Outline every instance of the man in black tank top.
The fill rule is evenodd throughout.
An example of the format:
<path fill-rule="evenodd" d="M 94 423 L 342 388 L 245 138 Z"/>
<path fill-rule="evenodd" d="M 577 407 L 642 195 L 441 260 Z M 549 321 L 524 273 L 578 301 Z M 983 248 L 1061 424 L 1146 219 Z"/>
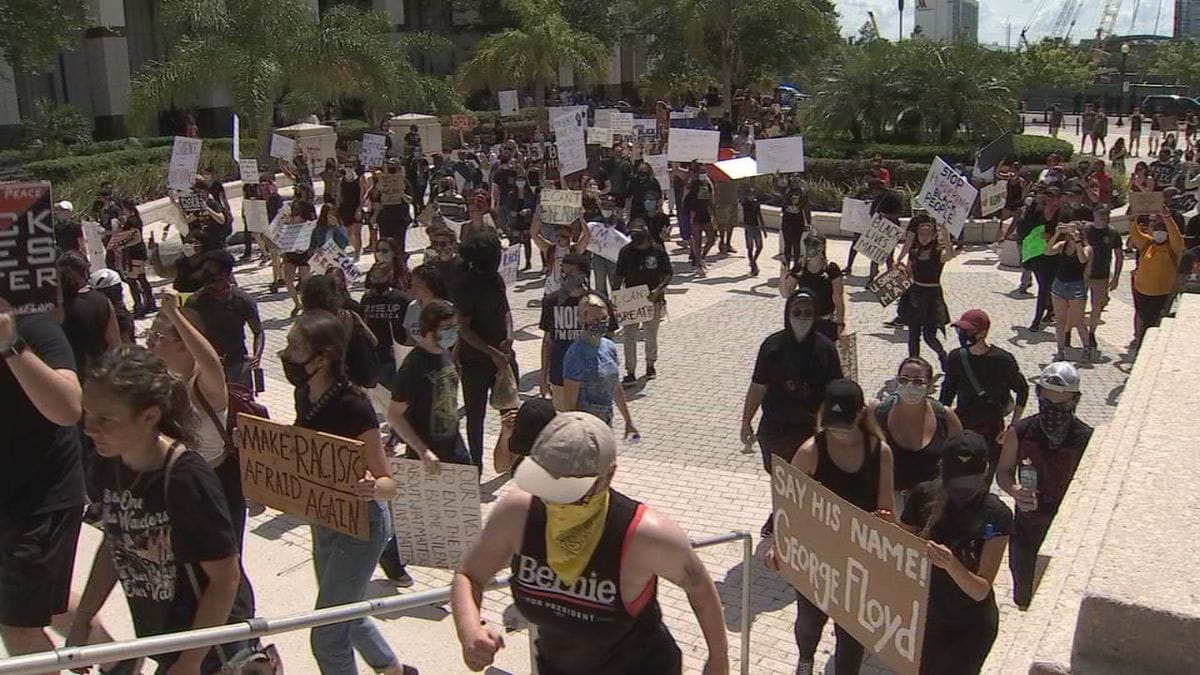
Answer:
<path fill-rule="evenodd" d="M 610 428 L 592 415 L 567 411 L 553 417 L 538 435 L 528 456 L 517 459 L 512 473 L 518 486 L 495 505 L 478 543 L 471 549 L 453 581 L 451 602 L 465 664 L 474 671 L 488 666 L 503 643 L 499 633 L 481 624 L 479 611 L 484 584 L 508 562 L 512 568 L 511 588 L 517 608 L 538 630 L 534 650 L 541 675 L 667 675 L 682 673 L 681 652 L 664 623 L 656 597 L 657 577 L 663 577 L 685 589 L 710 651 L 704 675 L 728 674 L 727 642 L 721 605 L 715 586 L 682 530 L 673 522 L 610 487 L 616 464 L 616 444 Z"/>

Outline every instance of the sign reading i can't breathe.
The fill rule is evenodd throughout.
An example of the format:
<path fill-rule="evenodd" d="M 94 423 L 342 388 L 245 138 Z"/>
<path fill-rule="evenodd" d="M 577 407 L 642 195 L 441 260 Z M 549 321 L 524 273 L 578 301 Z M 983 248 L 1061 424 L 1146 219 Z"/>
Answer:
<path fill-rule="evenodd" d="M 56 254 L 51 206 L 51 187 L 49 183 L 0 183 L 0 297 L 7 301 L 17 315 L 38 313 L 51 310 L 59 304 L 59 292 L 56 267 Z"/>
<path fill-rule="evenodd" d="M 245 497 L 324 527 L 361 539 L 369 539 L 367 503 L 352 492 L 352 486 L 366 474 L 366 468 L 362 455 L 363 442 L 281 424 L 242 413 L 237 417 L 240 436 L 240 470 Z"/>
<path fill-rule="evenodd" d="M 397 496 L 391 503 L 397 543 L 401 559 L 407 564 L 453 570 L 457 570 L 464 556 L 479 538 L 482 527 L 478 471 L 474 465 L 459 465 L 442 463 L 438 474 L 428 474 L 419 459 L 392 458 L 391 463 L 392 472 L 399 488 Z"/>
<path fill-rule="evenodd" d="M 777 456 L 772 463 L 772 485 L 775 531 L 774 546 L 783 578 L 894 671 L 916 675 L 920 668 L 929 591 L 930 564 L 925 554 L 925 541 L 851 504 Z"/>

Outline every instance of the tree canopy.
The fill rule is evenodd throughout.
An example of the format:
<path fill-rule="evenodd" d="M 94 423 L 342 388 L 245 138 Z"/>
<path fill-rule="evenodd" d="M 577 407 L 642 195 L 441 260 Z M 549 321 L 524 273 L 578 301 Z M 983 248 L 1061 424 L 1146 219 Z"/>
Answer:
<path fill-rule="evenodd" d="M 3 0 L 0 4 L 0 56 L 11 64 L 16 71 L 35 72 L 45 69 L 59 51 L 70 51 L 78 45 L 82 31 L 88 26 L 87 0 Z"/>
<path fill-rule="evenodd" d="M 1084 90 L 1093 83 L 1098 72 L 1098 67 L 1092 55 L 1085 49 L 1061 39 L 1047 38 L 1040 42 L 1032 44 L 1022 49 L 1017 56 L 1014 68 L 1017 79 L 1023 89 L 1063 89 L 1075 91 Z"/>
<path fill-rule="evenodd" d="M 1186 86 L 1190 92 L 1195 92 L 1200 85 L 1200 42 L 1190 38 L 1180 38 L 1168 42 L 1157 47 L 1154 58 L 1149 62 L 1149 69 L 1151 74 L 1171 80 L 1175 84 Z"/>

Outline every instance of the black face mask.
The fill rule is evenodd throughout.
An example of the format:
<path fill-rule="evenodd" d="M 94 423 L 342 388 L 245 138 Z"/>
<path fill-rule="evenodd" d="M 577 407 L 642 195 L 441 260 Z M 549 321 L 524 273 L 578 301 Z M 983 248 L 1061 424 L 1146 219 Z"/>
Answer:
<path fill-rule="evenodd" d="M 1053 447 L 1061 445 L 1065 441 L 1074 416 L 1074 402 L 1060 403 L 1042 397 L 1038 399 L 1039 407 L 1039 424 Z"/>
<path fill-rule="evenodd" d="M 960 330 L 958 334 L 960 345 L 964 348 L 968 348 L 978 343 L 981 339 L 979 334 Z"/>
<path fill-rule="evenodd" d="M 306 385 L 308 381 L 312 378 L 313 374 L 308 372 L 306 367 L 315 357 L 311 358 L 307 361 L 301 362 L 294 361 L 286 356 L 282 356 L 281 361 L 285 377 L 289 383 L 298 388 Z"/>

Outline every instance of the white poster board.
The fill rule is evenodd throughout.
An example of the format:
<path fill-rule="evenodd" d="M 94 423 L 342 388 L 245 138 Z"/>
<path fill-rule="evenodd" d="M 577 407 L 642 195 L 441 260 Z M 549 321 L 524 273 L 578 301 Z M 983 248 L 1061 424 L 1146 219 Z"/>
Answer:
<path fill-rule="evenodd" d="M 243 158 L 238 160 L 240 178 L 243 183 L 254 183 L 258 182 L 260 175 L 257 159 L 251 158 Z"/>
<path fill-rule="evenodd" d="M 503 250 L 499 269 L 499 273 L 504 282 L 506 287 L 511 287 L 516 283 L 521 259 L 521 247 L 514 245 Z"/>
<path fill-rule="evenodd" d="M 669 161 L 684 162 L 695 161 L 713 163 L 718 161 L 718 154 L 720 133 L 716 131 L 672 128 L 668 138 L 668 157 Z"/>
<path fill-rule="evenodd" d="M 597 127 L 612 128 L 612 118 L 618 111 L 614 109 L 597 109 L 594 113 L 594 125 Z"/>
<path fill-rule="evenodd" d="M 364 133 L 359 150 L 359 160 L 363 166 L 370 168 L 383 166 L 385 160 L 386 150 L 386 137 L 381 134 Z"/>
<path fill-rule="evenodd" d="M 551 224 L 562 225 L 573 223 L 582 212 L 582 192 L 575 190 L 561 190 L 543 189 L 540 194 L 540 204 L 541 208 L 540 217 L 541 221 Z"/>
<path fill-rule="evenodd" d="M 649 321 L 653 319 L 655 310 L 654 303 L 649 300 L 649 287 L 645 285 L 620 289 L 612 291 L 611 300 L 615 309 L 616 321 L 622 326 Z"/>
<path fill-rule="evenodd" d="M 937 223 L 943 226 L 955 238 L 960 235 L 976 199 L 978 192 L 967 179 L 956 172 L 940 157 L 936 157 L 926 177 L 917 201 Z"/>
<path fill-rule="evenodd" d="M 519 111 L 519 105 L 518 92 L 515 90 L 507 90 L 498 92 L 498 97 L 501 117 L 514 117 L 518 115 Z"/>
<path fill-rule="evenodd" d="M 586 131 L 586 140 L 587 144 L 599 145 L 600 147 L 611 148 L 613 144 L 613 130 L 605 127 L 589 127 Z"/>
<path fill-rule="evenodd" d="M 840 225 L 840 229 L 844 232 L 861 234 L 866 231 L 870 224 L 871 220 L 870 208 L 872 202 L 846 197 L 843 198 Z"/>
<path fill-rule="evenodd" d="M 804 140 L 802 136 L 787 137 L 771 139 L 760 139 L 755 142 L 755 156 L 760 174 L 805 172 Z"/>
<path fill-rule="evenodd" d="M 988 216 L 1002 209 L 1006 201 L 1007 187 L 1007 182 L 996 182 L 983 187 L 980 191 L 980 198 L 981 216 Z"/>
<path fill-rule="evenodd" d="M 396 537 L 400 558 L 407 564 L 451 570 L 457 570 L 466 554 L 479 538 L 483 523 L 480 502 L 478 470 L 472 465 L 441 464 L 439 474 L 426 473 L 420 460 L 393 457 L 390 461 L 393 476 L 399 488 L 391 506 Z"/>
<path fill-rule="evenodd" d="M 587 250 L 615 263 L 617 261 L 620 250 L 631 241 L 630 237 L 621 232 L 612 226 L 597 222 L 591 222 L 587 224 L 591 235 Z"/>
<path fill-rule="evenodd" d="M 876 215 L 871 221 L 870 225 L 854 245 L 855 249 L 876 263 L 885 264 L 900 239 L 903 230 L 899 224 L 895 224 L 889 219 Z"/>
<path fill-rule="evenodd" d="M 296 151 L 296 144 L 294 140 L 289 137 L 279 134 L 272 134 L 270 148 L 270 157 L 291 161 L 295 157 Z"/>
<path fill-rule="evenodd" d="M 589 108 L 587 105 L 574 105 L 572 106 L 560 106 L 547 108 L 548 117 L 547 118 L 551 123 L 558 118 L 568 114 L 582 115 L 584 121 L 581 126 L 586 123 L 586 118 Z"/>
<path fill-rule="evenodd" d="M 91 270 L 95 271 L 106 267 L 106 248 L 103 242 L 103 230 L 98 222 L 92 221 L 83 221 L 82 225 L 87 255 Z"/>
<path fill-rule="evenodd" d="M 625 113 L 616 112 L 611 115 L 610 120 L 610 126 L 613 133 L 624 136 L 630 136 L 633 132 L 634 120 L 634 116 L 633 112 Z"/>
<path fill-rule="evenodd" d="M 583 127 L 567 127 L 560 133 L 556 133 L 556 146 L 558 153 L 558 161 L 559 173 L 563 177 L 585 170 L 587 166 L 587 158 Z"/>
<path fill-rule="evenodd" d="M 642 159 L 652 168 L 653 174 L 663 189 L 663 193 L 664 197 L 670 199 L 673 204 L 674 196 L 674 191 L 669 188 L 671 184 L 669 170 L 668 156 L 665 154 L 647 155 Z"/>
<path fill-rule="evenodd" d="M 347 280 L 351 282 L 355 282 L 361 280 L 362 274 L 349 252 L 341 247 L 331 236 L 314 253 L 311 259 L 311 265 L 322 273 L 326 273 L 333 268 L 341 269 Z"/>
<path fill-rule="evenodd" d="M 310 246 L 313 232 L 316 226 L 315 220 L 298 223 L 286 223 L 281 216 L 287 211 L 281 210 L 268 227 L 266 235 L 283 253 L 304 252 L 308 250 Z"/>
<path fill-rule="evenodd" d="M 176 136 L 174 140 L 166 184 L 168 189 L 186 190 L 191 188 L 194 183 L 199 163 L 202 144 L 201 139 Z"/>
<path fill-rule="evenodd" d="M 243 199 L 243 217 L 246 228 L 249 232 L 256 233 L 266 233 L 269 226 L 266 203 L 264 200 L 252 199 Z"/>

